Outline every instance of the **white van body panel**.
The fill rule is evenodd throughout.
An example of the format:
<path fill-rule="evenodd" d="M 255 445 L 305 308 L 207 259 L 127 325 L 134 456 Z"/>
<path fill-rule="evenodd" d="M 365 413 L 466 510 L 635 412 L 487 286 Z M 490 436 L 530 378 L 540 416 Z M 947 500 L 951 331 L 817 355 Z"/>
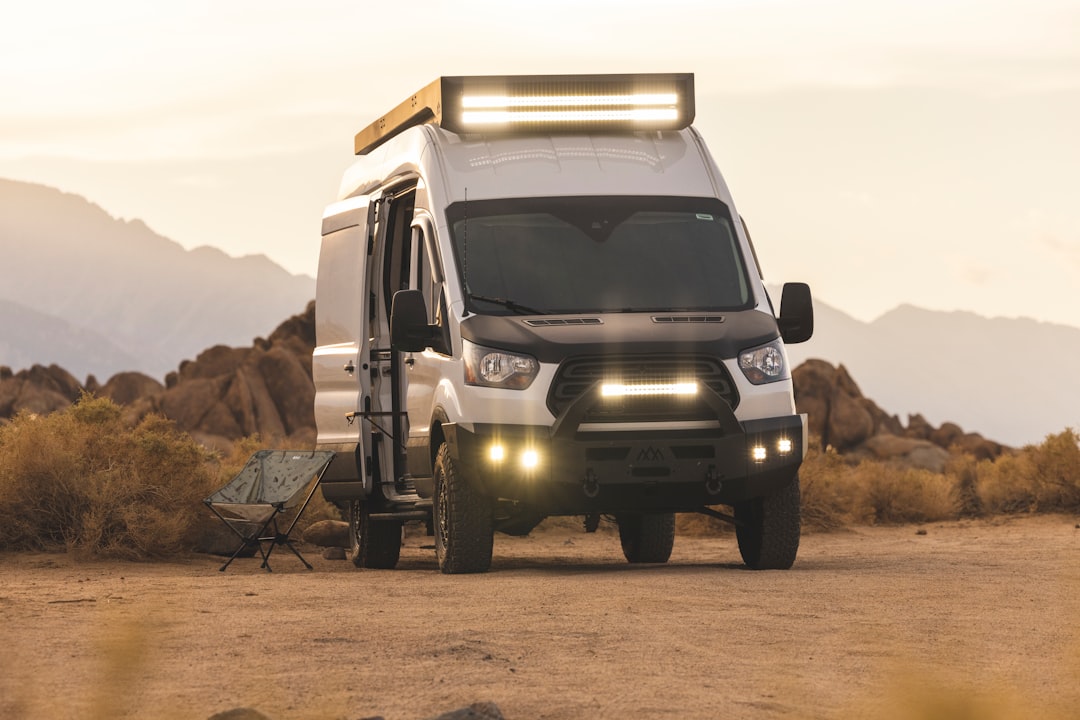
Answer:
<path fill-rule="evenodd" d="M 513 137 L 458 136 L 430 124 L 408 129 L 356 161 L 345 173 L 338 194 L 342 200 L 394 185 L 409 178 L 419 178 L 422 192 L 418 192 L 417 207 L 427 209 L 434 219 L 439 253 L 445 258 L 454 257 L 444 211 L 451 203 L 509 197 L 599 196 L 612 195 L 714 197 L 726 204 L 735 218 L 739 218 L 732 197 L 704 143 L 694 128 L 673 132 L 626 135 L 568 135 Z M 464 310 L 463 293 L 455 272 L 447 276 L 448 302 L 458 318 Z M 750 275 L 751 292 L 758 307 L 768 308 L 764 286 L 756 269 Z M 734 223 L 743 256 L 749 259 L 753 254 L 741 223 Z"/>
<path fill-rule="evenodd" d="M 350 420 L 350 413 L 358 412 L 357 400 L 363 393 L 366 376 L 361 371 L 366 350 L 366 337 L 359 330 L 364 324 L 363 309 L 365 305 L 366 275 L 358 269 L 363 267 L 363 256 L 366 246 L 366 227 L 368 211 L 368 197 L 361 196 L 331 205 L 324 215 L 322 244 L 318 274 L 316 314 L 317 346 L 313 354 L 312 372 L 316 390 L 315 415 L 319 444 L 341 445 L 360 442 L 360 423 Z"/>

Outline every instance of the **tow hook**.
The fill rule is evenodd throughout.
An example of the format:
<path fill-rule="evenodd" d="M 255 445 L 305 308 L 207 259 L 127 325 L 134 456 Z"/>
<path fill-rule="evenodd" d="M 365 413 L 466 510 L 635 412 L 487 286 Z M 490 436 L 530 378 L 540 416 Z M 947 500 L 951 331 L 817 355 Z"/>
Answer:
<path fill-rule="evenodd" d="M 591 468 L 586 470 L 586 474 L 583 486 L 583 491 L 586 497 L 594 498 L 599 494 L 600 488 L 598 478 Z"/>

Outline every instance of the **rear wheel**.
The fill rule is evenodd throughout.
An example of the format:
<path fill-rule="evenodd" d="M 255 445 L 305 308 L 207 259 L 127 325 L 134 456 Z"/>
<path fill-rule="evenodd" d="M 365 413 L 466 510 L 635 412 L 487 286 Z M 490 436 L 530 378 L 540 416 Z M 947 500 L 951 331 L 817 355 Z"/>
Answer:
<path fill-rule="evenodd" d="M 436 551 L 439 568 L 444 574 L 475 573 L 485 572 L 490 568 L 493 548 L 493 503 L 462 475 L 446 444 L 441 444 L 437 455 L 434 470 L 435 485 L 433 515 Z"/>
<path fill-rule="evenodd" d="M 626 514 L 616 516 L 622 550 L 629 563 L 666 563 L 672 552 L 675 534 L 675 515 L 671 513 L 659 513 L 657 514 Z"/>
<path fill-rule="evenodd" d="M 800 540 L 801 528 L 801 496 L 798 476 L 772 495 L 736 504 L 734 508 L 738 545 L 745 564 L 752 569 L 789 569 L 795 561 Z"/>
<path fill-rule="evenodd" d="M 388 569 L 394 568 L 399 560 L 402 535 L 402 522 L 398 520 L 371 520 L 370 515 L 370 502 L 354 500 L 349 504 L 350 558 L 357 568 Z"/>

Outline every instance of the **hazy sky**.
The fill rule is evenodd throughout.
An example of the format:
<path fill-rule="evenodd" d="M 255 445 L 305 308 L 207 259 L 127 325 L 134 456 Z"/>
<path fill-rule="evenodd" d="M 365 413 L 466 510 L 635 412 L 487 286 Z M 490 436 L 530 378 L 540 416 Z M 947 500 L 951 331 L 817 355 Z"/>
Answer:
<path fill-rule="evenodd" d="M 903 302 L 941 310 L 964 309 L 990 316 L 1021 316 L 1080 325 L 1080 0 L 913 0 L 800 2 L 793 0 L 625 1 L 553 0 L 532 4 L 468 0 L 389 3 L 200 0 L 168 4 L 113 0 L 93 2 L 8 2 L 0 29 L 0 177 L 40 182 L 82 195 L 117 217 L 137 218 L 188 248 L 209 243 L 233 255 L 264 253 L 293 272 L 315 275 L 321 208 L 333 199 L 357 130 L 439 75 L 600 72 L 695 72 L 698 126 L 711 148 L 753 233 L 768 281 L 808 280 L 818 297 L 866 321 Z"/>

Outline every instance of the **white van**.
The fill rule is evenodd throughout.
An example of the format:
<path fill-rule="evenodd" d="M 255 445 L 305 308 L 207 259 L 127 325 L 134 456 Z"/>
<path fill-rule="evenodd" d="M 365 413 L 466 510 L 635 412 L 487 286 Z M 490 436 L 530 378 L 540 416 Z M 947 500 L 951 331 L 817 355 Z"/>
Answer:
<path fill-rule="evenodd" d="M 439 568 L 447 574 L 489 570 L 495 532 L 525 535 L 547 516 L 582 516 L 588 532 L 604 517 L 615 520 L 628 562 L 662 563 L 671 555 L 676 512 L 701 512 L 734 522 L 742 558 L 750 568 L 790 568 L 801 537 L 798 470 L 806 447 L 806 418 L 796 413 L 785 343 L 803 342 L 812 335 L 813 317 L 809 288 L 799 282 L 785 285 L 778 319 L 763 284 L 749 236 L 716 165 L 694 127 L 693 74 L 442 77 L 357 134 L 355 161 L 323 218 L 316 302 L 317 345 L 313 359 L 318 447 L 338 453 L 321 485 L 326 499 L 348 508 L 355 565 L 391 569 L 398 561 L 403 521 L 424 520 L 433 531 Z"/>

